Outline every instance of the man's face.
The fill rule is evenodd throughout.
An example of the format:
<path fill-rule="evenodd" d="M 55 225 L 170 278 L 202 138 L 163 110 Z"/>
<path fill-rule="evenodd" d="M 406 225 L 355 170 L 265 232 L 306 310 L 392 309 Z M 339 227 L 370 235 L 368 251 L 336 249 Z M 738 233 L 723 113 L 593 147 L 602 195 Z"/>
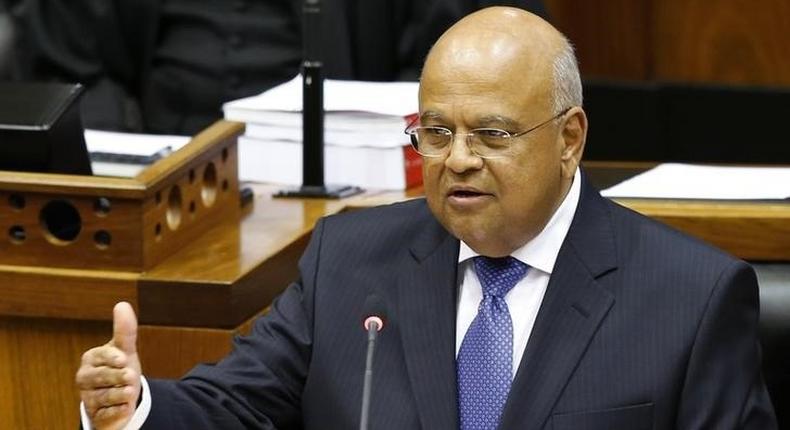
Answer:
<path fill-rule="evenodd" d="M 424 159 L 423 172 L 426 197 L 432 211 L 444 227 L 479 253 L 491 256 L 507 255 L 533 238 L 541 231 L 563 199 L 570 182 L 563 158 L 564 145 L 561 130 L 565 118 L 560 118 L 524 136 L 512 139 L 510 153 L 502 158 L 484 159 L 471 153 L 464 136 L 454 138 L 447 156 Z M 443 126 L 457 133 L 466 133 L 473 129 L 484 127 L 498 128 L 514 133 L 524 131 L 553 117 L 550 86 L 552 80 L 525 76 L 515 76 L 514 71 L 497 73 L 489 67 L 445 67 L 438 61 L 430 69 L 426 66 L 420 90 L 420 111 L 423 125 Z M 534 85 L 526 83 L 531 79 L 538 79 Z"/>

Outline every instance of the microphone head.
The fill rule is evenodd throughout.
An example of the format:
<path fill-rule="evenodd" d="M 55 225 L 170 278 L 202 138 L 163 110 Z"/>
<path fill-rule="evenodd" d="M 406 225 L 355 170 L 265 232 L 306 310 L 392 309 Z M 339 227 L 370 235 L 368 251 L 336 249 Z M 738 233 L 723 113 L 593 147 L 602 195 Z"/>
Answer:
<path fill-rule="evenodd" d="M 376 323 L 376 331 L 381 331 L 385 324 L 387 317 L 385 306 L 378 296 L 374 294 L 370 294 L 366 299 L 363 308 L 362 320 L 364 328 L 367 332 L 370 328 L 371 323 Z"/>
<path fill-rule="evenodd" d="M 380 317 L 376 316 L 369 316 L 364 320 L 363 325 L 366 331 L 369 331 L 372 324 L 376 324 L 376 331 L 380 331 L 383 329 L 384 323 L 382 319 Z"/>

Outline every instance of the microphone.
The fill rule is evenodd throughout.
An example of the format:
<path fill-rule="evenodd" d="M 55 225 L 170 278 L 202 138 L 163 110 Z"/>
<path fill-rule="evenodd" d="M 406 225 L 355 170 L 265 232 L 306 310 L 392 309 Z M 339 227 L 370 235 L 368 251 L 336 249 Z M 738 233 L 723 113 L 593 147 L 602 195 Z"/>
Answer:
<path fill-rule="evenodd" d="M 363 309 L 363 328 L 367 331 L 368 340 L 365 371 L 364 375 L 363 390 L 359 430 L 368 430 L 370 400 L 371 392 L 373 371 L 372 367 L 376 341 L 379 333 L 384 327 L 386 319 L 386 311 L 383 304 L 377 295 L 371 293 L 366 300 Z"/>

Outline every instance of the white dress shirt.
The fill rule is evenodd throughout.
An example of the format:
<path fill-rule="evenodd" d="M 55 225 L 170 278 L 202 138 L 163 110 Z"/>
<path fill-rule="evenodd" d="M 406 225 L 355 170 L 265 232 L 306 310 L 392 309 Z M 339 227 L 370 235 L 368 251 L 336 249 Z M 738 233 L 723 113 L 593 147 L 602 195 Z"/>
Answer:
<path fill-rule="evenodd" d="M 513 324 L 513 372 L 514 378 L 528 340 L 549 281 L 560 248 L 568 231 L 578 204 L 580 193 L 580 173 L 577 168 L 570 190 L 560 206 L 538 236 L 514 252 L 512 256 L 530 266 L 526 276 L 509 291 L 505 298 Z M 461 241 L 459 256 L 459 272 L 463 273 L 460 279 L 457 318 L 456 343 L 456 356 L 466 331 L 476 315 L 479 304 L 482 299 L 482 289 L 470 258 L 479 255 Z M 152 402 L 147 382 L 142 376 L 142 401 L 124 430 L 134 430 L 141 427 L 149 415 Z M 80 408 L 82 425 L 85 430 L 93 430 L 84 406 L 81 402 Z"/>
<path fill-rule="evenodd" d="M 520 281 L 506 294 L 505 298 L 513 325 L 513 374 L 514 379 L 525 349 L 545 293 L 561 246 L 571 225 L 580 198 L 580 173 L 577 168 L 570 191 L 544 228 L 536 237 L 512 253 L 511 256 L 526 264 L 530 267 L 525 277 Z M 456 325 L 456 357 L 460 349 L 464 336 L 477 314 L 479 305 L 482 299 L 482 287 L 475 271 L 472 258 L 479 255 L 462 241 L 459 254 L 459 292 Z"/>

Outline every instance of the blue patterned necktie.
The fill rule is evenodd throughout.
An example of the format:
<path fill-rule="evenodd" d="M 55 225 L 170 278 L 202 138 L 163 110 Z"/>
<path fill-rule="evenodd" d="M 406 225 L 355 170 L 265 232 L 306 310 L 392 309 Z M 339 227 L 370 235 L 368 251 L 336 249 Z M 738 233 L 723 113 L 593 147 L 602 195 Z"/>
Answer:
<path fill-rule="evenodd" d="M 511 386 L 512 372 L 513 332 L 511 317 L 504 297 L 507 293 L 527 272 L 528 266 L 512 257 L 494 258 L 479 256 L 474 258 L 475 269 L 483 290 L 483 298 L 479 306 L 478 313 L 464 336 L 457 358 L 457 368 L 460 426 L 460 430 L 492 430 L 496 429 Z"/>

